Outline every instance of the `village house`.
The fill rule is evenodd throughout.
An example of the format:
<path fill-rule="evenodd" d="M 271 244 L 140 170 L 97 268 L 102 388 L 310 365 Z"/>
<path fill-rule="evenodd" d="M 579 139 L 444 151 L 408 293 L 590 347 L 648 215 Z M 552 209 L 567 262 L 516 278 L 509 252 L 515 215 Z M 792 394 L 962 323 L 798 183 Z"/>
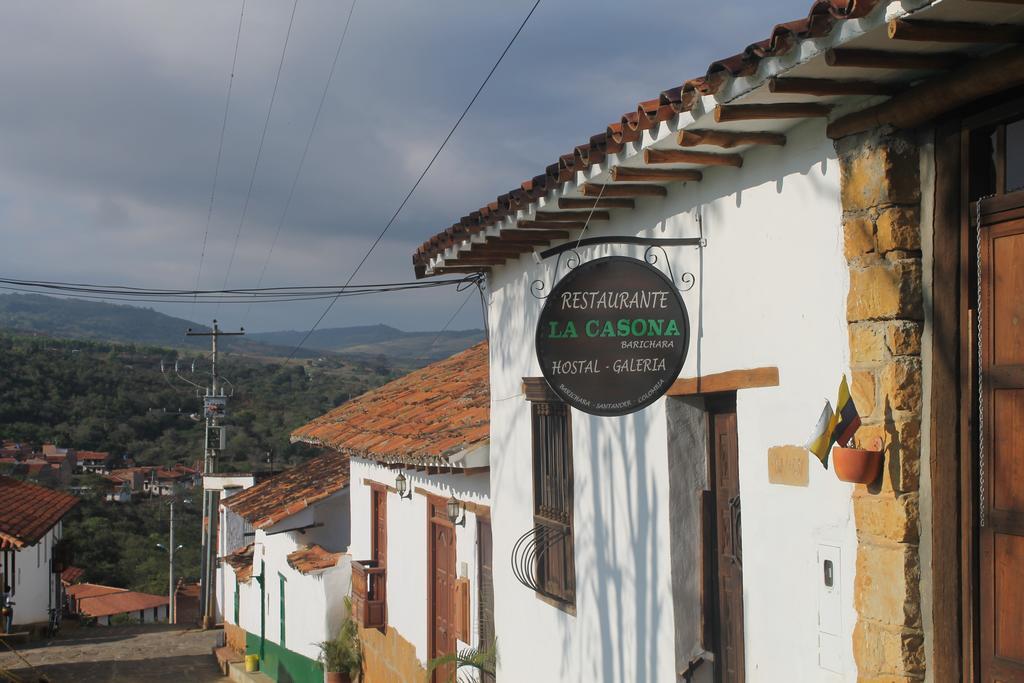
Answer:
<path fill-rule="evenodd" d="M 77 471 L 81 473 L 87 472 L 97 474 L 108 474 L 113 467 L 114 461 L 109 452 L 81 451 L 75 453 L 77 464 Z M 44 454 L 46 451 L 46 446 L 44 446 Z M 59 450 L 67 450 L 65 449 L 56 449 Z"/>
<path fill-rule="evenodd" d="M 97 625 L 104 626 L 132 623 L 148 624 L 153 623 L 168 623 L 169 597 L 127 590 L 123 588 L 87 583 L 78 583 L 66 587 L 69 611 L 81 618 L 94 619 Z"/>
<path fill-rule="evenodd" d="M 805 18 L 775 26 L 766 39 L 712 63 L 706 73 L 656 94 L 534 176 L 426 241 L 413 256 L 417 276 L 480 272 L 490 339 L 490 463 L 498 679 L 579 681 L 776 680 L 1020 681 L 1024 667 L 1024 447 L 1024 307 L 1024 52 L 1018 47 L 1024 16 L 1011 4 L 962 0 L 818 0 Z"/>
<path fill-rule="evenodd" d="M 15 632 L 44 627 L 50 622 L 51 610 L 59 609 L 63 602 L 63 588 L 59 577 L 66 564 L 66 547 L 61 544 L 63 518 L 80 500 L 69 494 L 0 475 L 0 591 L 9 585 L 14 603 L 13 625 Z"/>
<path fill-rule="evenodd" d="M 352 542 L 348 552 L 352 559 L 352 604 L 364 650 L 366 681 L 424 681 L 429 661 L 468 646 L 490 648 L 494 635 L 489 480 L 489 427 L 488 344 L 481 343 L 466 351 L 421 369 L 356 398 L 293 432 L 291 440 L 337 451 L 350 458 Z M 441 669 L 438 680 L 447 680 L 448 669 Z"/>
<path fill-rule="evenodd" d="M 240 491 L 224 487 L 227 494 L 219 503 L 217 566 L 216 593 L 217 609 L 223 620 L 227 644 L 237 652 L 259 656 L 260 671 L 276 681 L 310 682 L 323 680 L 323 672 L 318 663 L 319 643 L 334 638 L 347 614 L 343 603 L 350 590 L 349 533 L 349 460 L 337 453 L 327 452 Z"/>

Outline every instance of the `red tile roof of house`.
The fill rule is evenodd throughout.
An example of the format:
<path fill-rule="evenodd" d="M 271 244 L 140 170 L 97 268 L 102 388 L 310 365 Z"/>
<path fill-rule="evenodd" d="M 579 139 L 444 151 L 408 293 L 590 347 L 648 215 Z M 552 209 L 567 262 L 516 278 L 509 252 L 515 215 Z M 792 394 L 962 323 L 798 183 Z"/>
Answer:
<path fill-rule="evenodd" d="M 235 570 L 236 579 L 241 582 L 245 582 L 249 581 L 252 575 L 253 564 L 254 544 L 250 544 L 232 552 L 224 557 L 224 561 Z"/>
<path fill-rule="evenodd" d="M 284 471 L 270 478 L 225 499 L 224 506 L 251 522 L 255 528 L 267 528 L 336 493 L 349 484 L 349 456 L 333 452 L 326 452 L 302 464 Z"/>
<path fill-rule="evenodd" d="M 87 461 L 90 462 L 103 462 L 109 460 L 110 456 L 109 452 L 78 451 L 77 450 L 76 457 L 79 462 Z"/>
<path fill-rule="evenodd" d="M 67 584 L 74 584 L 82 578 L 85 573 L 84 569 L 74 566 L 68 566 L 61 574 L 61 581 Z"/>
<path fill-rule="evenodd" d="M 303 574 L 307 574 L 335 567 L 344 553 L 340 552 L 331 552 L 318 545 L 314 544 L 291 552 L 286 558 L 289 566 Z"/>
<path fill-rule="evenodd" d="M 80 502 L 78 498 L 70 494 L 60 491 L 17 480 L 6 476 L 0 476 L 0 501 L 4 501 L 0 508 L 0 549 L 20 548 L 33 544 L 45 535 L 70 510 Z"/>
<path fill-rule="evenodd" d="M 525 209 L 565 182 L 603 162 L 607 156 L 622 151 L 627 144 L 641 139 L 644 132 L 691 109 L 701 97 L 719 92 L 731 79 L 755 75 L 763 59 L 787 55 L 804 41 L 823 38 L 844 20 L 863 18 L 882 2 L 878 0 L 814 0 L 806 17 L 775 25 L 768 38 L 747 46 L 741 52 L 712 62 L 704 74 L 662 92 L 652 99 L 644 101 L 583 143 L 561 156 L 541 174 L 525 181 L 488 204 L 468 214 L 448 228 L 436 234 L 420 246 L 412 257 L 417 277 L 423 277 L 427 262 L 447 248 L 483 231 L 519 210 Z M 487 253 L 487 243 L 481 251 L 474 249 L 474 253 Z M 499 239 L 493 243 L 499 250 L 502 245 Z"/>
<path fill-rule="evenodd" d="M 487 342 L 482 342 L 467 350 L 418 370 L 349 401 L 293 432 L 292 440 L 330 448 L 351 455 L 389 463 L 450 465 L 449 456 L 489 442 L 490 391 Z"/>
<path fill-rule="evenodd" d="M 125 588 L 107 586 L 98 584 L 86 583 L 83 583 L 70 586 L 66 589 L 66 593 L 71 597 L 76 600 L 95 597 L 112 593 L 127 592 Z"/>
<path fill-rule="evenodd" d="M 120 589 L 98 594 L 94 596 L 77 598 L 77 607 L 80 614 L 91 617 L 102 617 L 134 612 L 169 605 L 169 600 L 167 596 L 156 595 Z"/>

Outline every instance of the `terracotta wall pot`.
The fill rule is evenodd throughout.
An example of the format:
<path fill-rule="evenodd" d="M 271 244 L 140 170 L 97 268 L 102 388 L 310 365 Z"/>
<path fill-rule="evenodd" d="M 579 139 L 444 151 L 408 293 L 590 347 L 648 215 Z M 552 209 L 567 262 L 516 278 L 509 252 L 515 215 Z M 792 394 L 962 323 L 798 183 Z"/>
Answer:
<path fill-rule="evenodd" d="M 351 683 L 351 680 L 348 674 L 340 672 L 329 672 L 325 671 L 324 676 L 324 683 Z"/>
<path fill-rule="evenodd" d="M 836 476 L 843 481 L 854 483 L 870 484 L 877 479 L 881 471 L 883 456 L 881 450 L 871 450 L 840 447 L 836 446 L 832 452 L 833 466 Z"/>

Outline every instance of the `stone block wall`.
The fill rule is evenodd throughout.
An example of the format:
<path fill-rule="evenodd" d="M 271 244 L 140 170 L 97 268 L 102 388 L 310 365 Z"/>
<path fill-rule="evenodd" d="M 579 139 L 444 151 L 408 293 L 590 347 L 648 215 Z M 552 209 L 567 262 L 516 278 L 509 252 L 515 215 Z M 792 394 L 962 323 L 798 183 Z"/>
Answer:
<path fill-rule="evenodd" d="M 847 311 L 851 364 L 851 393 L 863 421 L 855 439 L 859 448 L 881 438 L 886 456 L 881 480 L 869 486 L 857 485 L 853 502 L 858 538 L 857 566 L 854 597 L 858 618 L 852 643 L 860 681 L 923 681 L 926 666 L 921 614 L 919 539 L 919 479 L 921 455 L 920 434 L 922 403 L 921 339 L 923 320 L 919 151 L 910 138 L 876 132 L 837 141 L 841 173 L 844 245 L 850 278 Z"/>
<path fill-rule="evenodd" d="M 363 649 L 363 679 L 369 683 L 422 683 L 427 680 L 427 672 L 416 655 L 415 646 L 389 625 L 385 630 L 360 628 L 360 638 Z"/>

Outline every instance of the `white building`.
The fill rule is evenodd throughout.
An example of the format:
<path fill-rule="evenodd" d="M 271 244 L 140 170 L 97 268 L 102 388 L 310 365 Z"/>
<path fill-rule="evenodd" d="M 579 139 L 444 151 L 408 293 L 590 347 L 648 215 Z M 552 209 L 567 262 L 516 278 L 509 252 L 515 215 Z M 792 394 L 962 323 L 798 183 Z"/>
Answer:
<path fill-rule="evenodd" d="M 303 682 L 323 680 L 323 672 L 318 663 L 319 643 L 335 637 L 346 614 L 344 600 L 350 591 L 351 571 L 347 551 L 349 544 L 349 459 L 330 451 L 221 500 L 219 543 L 241 545 L 219 547 L 218 592 L 228 644 L 237 650 L 260 657 L 260 670 L 275 680 Z"/>
<path fill-rule="evenodd" d="M 696 681 L 1019 680 L 1024 669 L 1024 525 L 1024 436 L 1024 337 L 1018 322 L 1024 314 L 1024 212 L 1022 56 L 1016 44 L 1024 18 L 1004 5 L 963 0 L 814 2 L 808 17 L 774 27 L 767 39 L 711 64 L 708 72 L 646 100 L 537 175 L 434 235 L 413 256 L 418 276 L 482 272 L 490 341 L 490 487 L 493 511 L 495 619 L 502 680 Z M 845 376 L 861 423 L 848 448 L 819 448 L 828 468 L 808 451 L 825 400 L 853 407 L 836 389 Z M 671 336 L 641 295 L 677 296 L 686 304 L 678 322 L 690 334 Z M 679 374 L 658 365 L 662 347 L 687 351 Z M 636 379 L 651 378 L 650 391 L 627 399 L 610 399 Z M 691 15 L 680 22 L 680 38 L 708 27 Z M 847 457 L 872 465 L 859 473 L 836 472 Z M 663 283 L 638 292 L 632 283 L 664 277 Z M 570 359 L 537 360 L 557 346 Z"/>
<path fill-rule="evenodd" d="M 485 647 L 493 640 L 490 537 L 490 504 L 488 480 L 489 400 L 486 343 L 481 343 L 469 350 L 416 371 L 354 399 L 294 432 L 291 439 L 343 452 L 351 458 L 352 582 L 353 609 L 360 624 L 367 680 L 423 682 L 430 660 L 468 646 Z"/>
<path fill-rule="evenodd" d="M 65 569 L 66 559 L 60 541 L 62 534 L 62 519 L 80 500 L 69 494 L 0 475 L 0 590 L 9 585 L 15 604 L 13 622 L 15 631 L 48 624 L 51 609 L 59 609 L 63 601 L 60 573 Z"/>

